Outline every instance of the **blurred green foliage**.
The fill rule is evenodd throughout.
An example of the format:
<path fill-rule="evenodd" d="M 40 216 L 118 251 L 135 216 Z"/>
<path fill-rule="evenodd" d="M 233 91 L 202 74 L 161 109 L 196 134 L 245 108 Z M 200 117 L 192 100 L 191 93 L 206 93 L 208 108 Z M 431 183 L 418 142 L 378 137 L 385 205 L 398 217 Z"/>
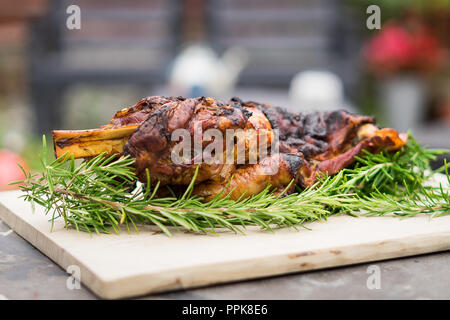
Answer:
<path fill-rule="evenodd" d="M 382 23 L 390 19 L 395 18 L 401 15 L 407 11 L 430 12 L 434 12 L 438 10 L 450 10 L 450 0 L 347 0 L 347 3 L 355 7 L 362 8 L 365 10 L 361 10 L 362 14 L 366 15 L 366 8 L 371 5 L 378 5 L 381 10 L 381 17 Z"/>
<path fill-rule="evenodd" d="M 42 156 L 42 137 L 33 136 L 29 136 L 26 140 L 26 144 L 24 149 L 21 155 L 27 162 L 31 170 L 40 170 L 42 167 L 40 160 Z M 47 161 L 51 161 L 55 159 L 53 148 L 52 140 L 51 136 L 47 135 L 46 139 L 49 143 L 49 148 L 47 148 L 47 152 L 45 156 Z"/>

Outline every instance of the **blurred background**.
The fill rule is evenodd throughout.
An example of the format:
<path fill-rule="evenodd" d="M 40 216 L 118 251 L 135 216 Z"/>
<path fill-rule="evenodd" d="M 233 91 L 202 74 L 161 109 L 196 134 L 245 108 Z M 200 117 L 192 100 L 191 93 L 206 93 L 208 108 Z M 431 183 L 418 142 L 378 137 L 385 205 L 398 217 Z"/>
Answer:
<path fill-rule="evenodd" d="M 410 0 L 386 1 L 364 0 L 141 0 L 1 0 L 0 5 L 0 164 L 4 174 L 13 171 L 11 163 L 20 162 L 32 168 L 38 167 L 42 135 L 53 129 L 81 129 L 97 127 L 108 122 L 116 110 L 134 104 L 144 96 L 155 95 L 212 96 L 228 100 L 233 96 L 274 104 L 296 111 L 326 110 L 340 108 L 376 116 L 379 124 L 403 131 L 411 129 L 416 139 L 431 147 L 450 148 L 450 2 L 446 0 Z M 366 24 L 370 14 L 365 11 L 373 3 L 381 8 L 381 30 L 369 30 Z M 80 28 L 71 28 L 75 20 L 72 4 L 80 8 Z"/>

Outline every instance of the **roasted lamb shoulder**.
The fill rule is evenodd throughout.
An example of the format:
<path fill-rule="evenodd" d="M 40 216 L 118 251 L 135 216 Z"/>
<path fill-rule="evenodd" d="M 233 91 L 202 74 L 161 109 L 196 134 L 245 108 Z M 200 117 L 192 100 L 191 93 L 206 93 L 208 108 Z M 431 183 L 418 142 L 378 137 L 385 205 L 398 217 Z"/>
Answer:
<path fill-rule="evenodd" d="M 123 109 L 115 114 L 109 123 L 97 129 L 68 131 L 64 130 L 53 130 L 53 136 L 56 156 L 61 156 L 67 153 L 77 158 L 85 158 L 95 156 L 103 152 L 109 154 L 128 155 L 136 159 L 135 164 L 136 174 L 140 181 L 147 182 L 147 170 L 153 183 L 171 186 L 184 186 L 189 184 L 198 168 L 194 192 L 208 201 L 219 195 L 225 196 L 229 194 L 231 199 L 257 194 L 269 185 L 275 190 L 283 190 L 292 182 L 289 192 L 297 185 L 303 188 L 310 186 L 317 181 L 317 175 L 321 173 L 334 174 L 353 163 L 356 156 L 361 155 L 364 149 L 375 153 L 382 150 L 397 150 L 405 144 L 408 136 L 387 128 L 380 129 L 376 126 L 374 118 L 362 115 L 352 114 L 342 110 L 329 112 L 304 114 L 290 112 L 281 108 L 251 101 L 245 102 L 235 97 L 229 101 L 221 101 L 211 98 L 190 98 L 153 96 L 141 100 L 135 106 Z M 171 155 L 178 142 L 170 139 L 177 129 L 184 129 L 188 134 L 188 138 L 193 140 L 199 130 L 203 132 L 213 129 L 225 135 L 228 130 L 240 130 L 245 153 L 245 163 L 224 161 L 209 163 L 195 161 L 196 153 L 184 163 L 175 163 L 172 159 Z M 278 152 L 271 150 L 263 157 L 251 148 L 255 136 L 249 133 L 256 133 L 257 140 L 262 138 L 271 145 L 277 141 Z M 206 148 L 212 141 L 204 138 L 201 142 L 202 148 Z M 224 160 L 229 149 L 223 147 L 224 153 L 217 158 Z M 254 164 L 248 161 L 253 155 L 259 159 Z"/>

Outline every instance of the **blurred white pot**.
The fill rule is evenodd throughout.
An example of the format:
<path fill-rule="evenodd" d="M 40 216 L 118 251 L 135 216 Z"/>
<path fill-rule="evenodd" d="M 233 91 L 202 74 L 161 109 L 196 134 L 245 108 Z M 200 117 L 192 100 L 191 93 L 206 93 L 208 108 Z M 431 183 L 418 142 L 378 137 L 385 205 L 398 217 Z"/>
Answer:
<path fill-rule="evenodd" d="M 424 80 L 420 77 L 413 75 L 397 75 L 382 81 L 380 84 L 380 101 L 388 124 L 397 130 L 405 132 L 409 129 L 417 128 L 420 125 L 424 118 L 426 98 L 426 86 Z"/>
<path fill-rule="evenodd" d="M 173 95 L 194 96 L 204 95 L 219 98 L 229 98 L 228 96 L 235 86 L 241 71 L 247 63 L 248 59 L 247 52 L 240 48 L 234 47 L 227 50 L 222 57 L 218 57 L 212 49 L 207 46 L 201 45 L 192 45 L 183 50 L 175 59 L 169 80 L 169 85 Z"/>

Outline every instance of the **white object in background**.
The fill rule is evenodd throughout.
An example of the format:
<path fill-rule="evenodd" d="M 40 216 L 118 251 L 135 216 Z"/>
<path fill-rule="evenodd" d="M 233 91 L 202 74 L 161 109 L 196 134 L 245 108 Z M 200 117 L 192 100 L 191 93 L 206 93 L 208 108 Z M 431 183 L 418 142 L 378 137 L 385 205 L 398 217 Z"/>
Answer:
<path fill-rule="evenodd" d="M 425 110 L 426 92 L 425 83 L 421 77 L 410 75 L 399 75 L 397 76 L 386 79 L 380 83 L 380 101 L 389 126 L 391 126 L 398 131 L 405 132 L 409 129 L 413 129 L 418 127 L 423 119 Z"/>
<path fill-rule="evenodd" d="M 326 111 L 343 108 L 352 111 L 352 108 L 349 108 L 345 102 L 344 95 L 343 84 L 339 77 L 332 73 L 327 71 L 303 71 L 294 76 L 290 85 L 289 96 L 291 104 L 290 108 L 296 112 Z"/>
<path fill-rule="evenodd" d="M 220 59 L 211 48 L 201 45 L 191 45 L 184 50 L 175 59 L 169 79 L 169 84 L 172 94 L 188 96 L 208 95 L 220 98 L 227 98 L 235 86 L 240 72 L 245 66 L 248 60 L 248 56 L 245 50 L 236 47 L 228 49 Z"/>

